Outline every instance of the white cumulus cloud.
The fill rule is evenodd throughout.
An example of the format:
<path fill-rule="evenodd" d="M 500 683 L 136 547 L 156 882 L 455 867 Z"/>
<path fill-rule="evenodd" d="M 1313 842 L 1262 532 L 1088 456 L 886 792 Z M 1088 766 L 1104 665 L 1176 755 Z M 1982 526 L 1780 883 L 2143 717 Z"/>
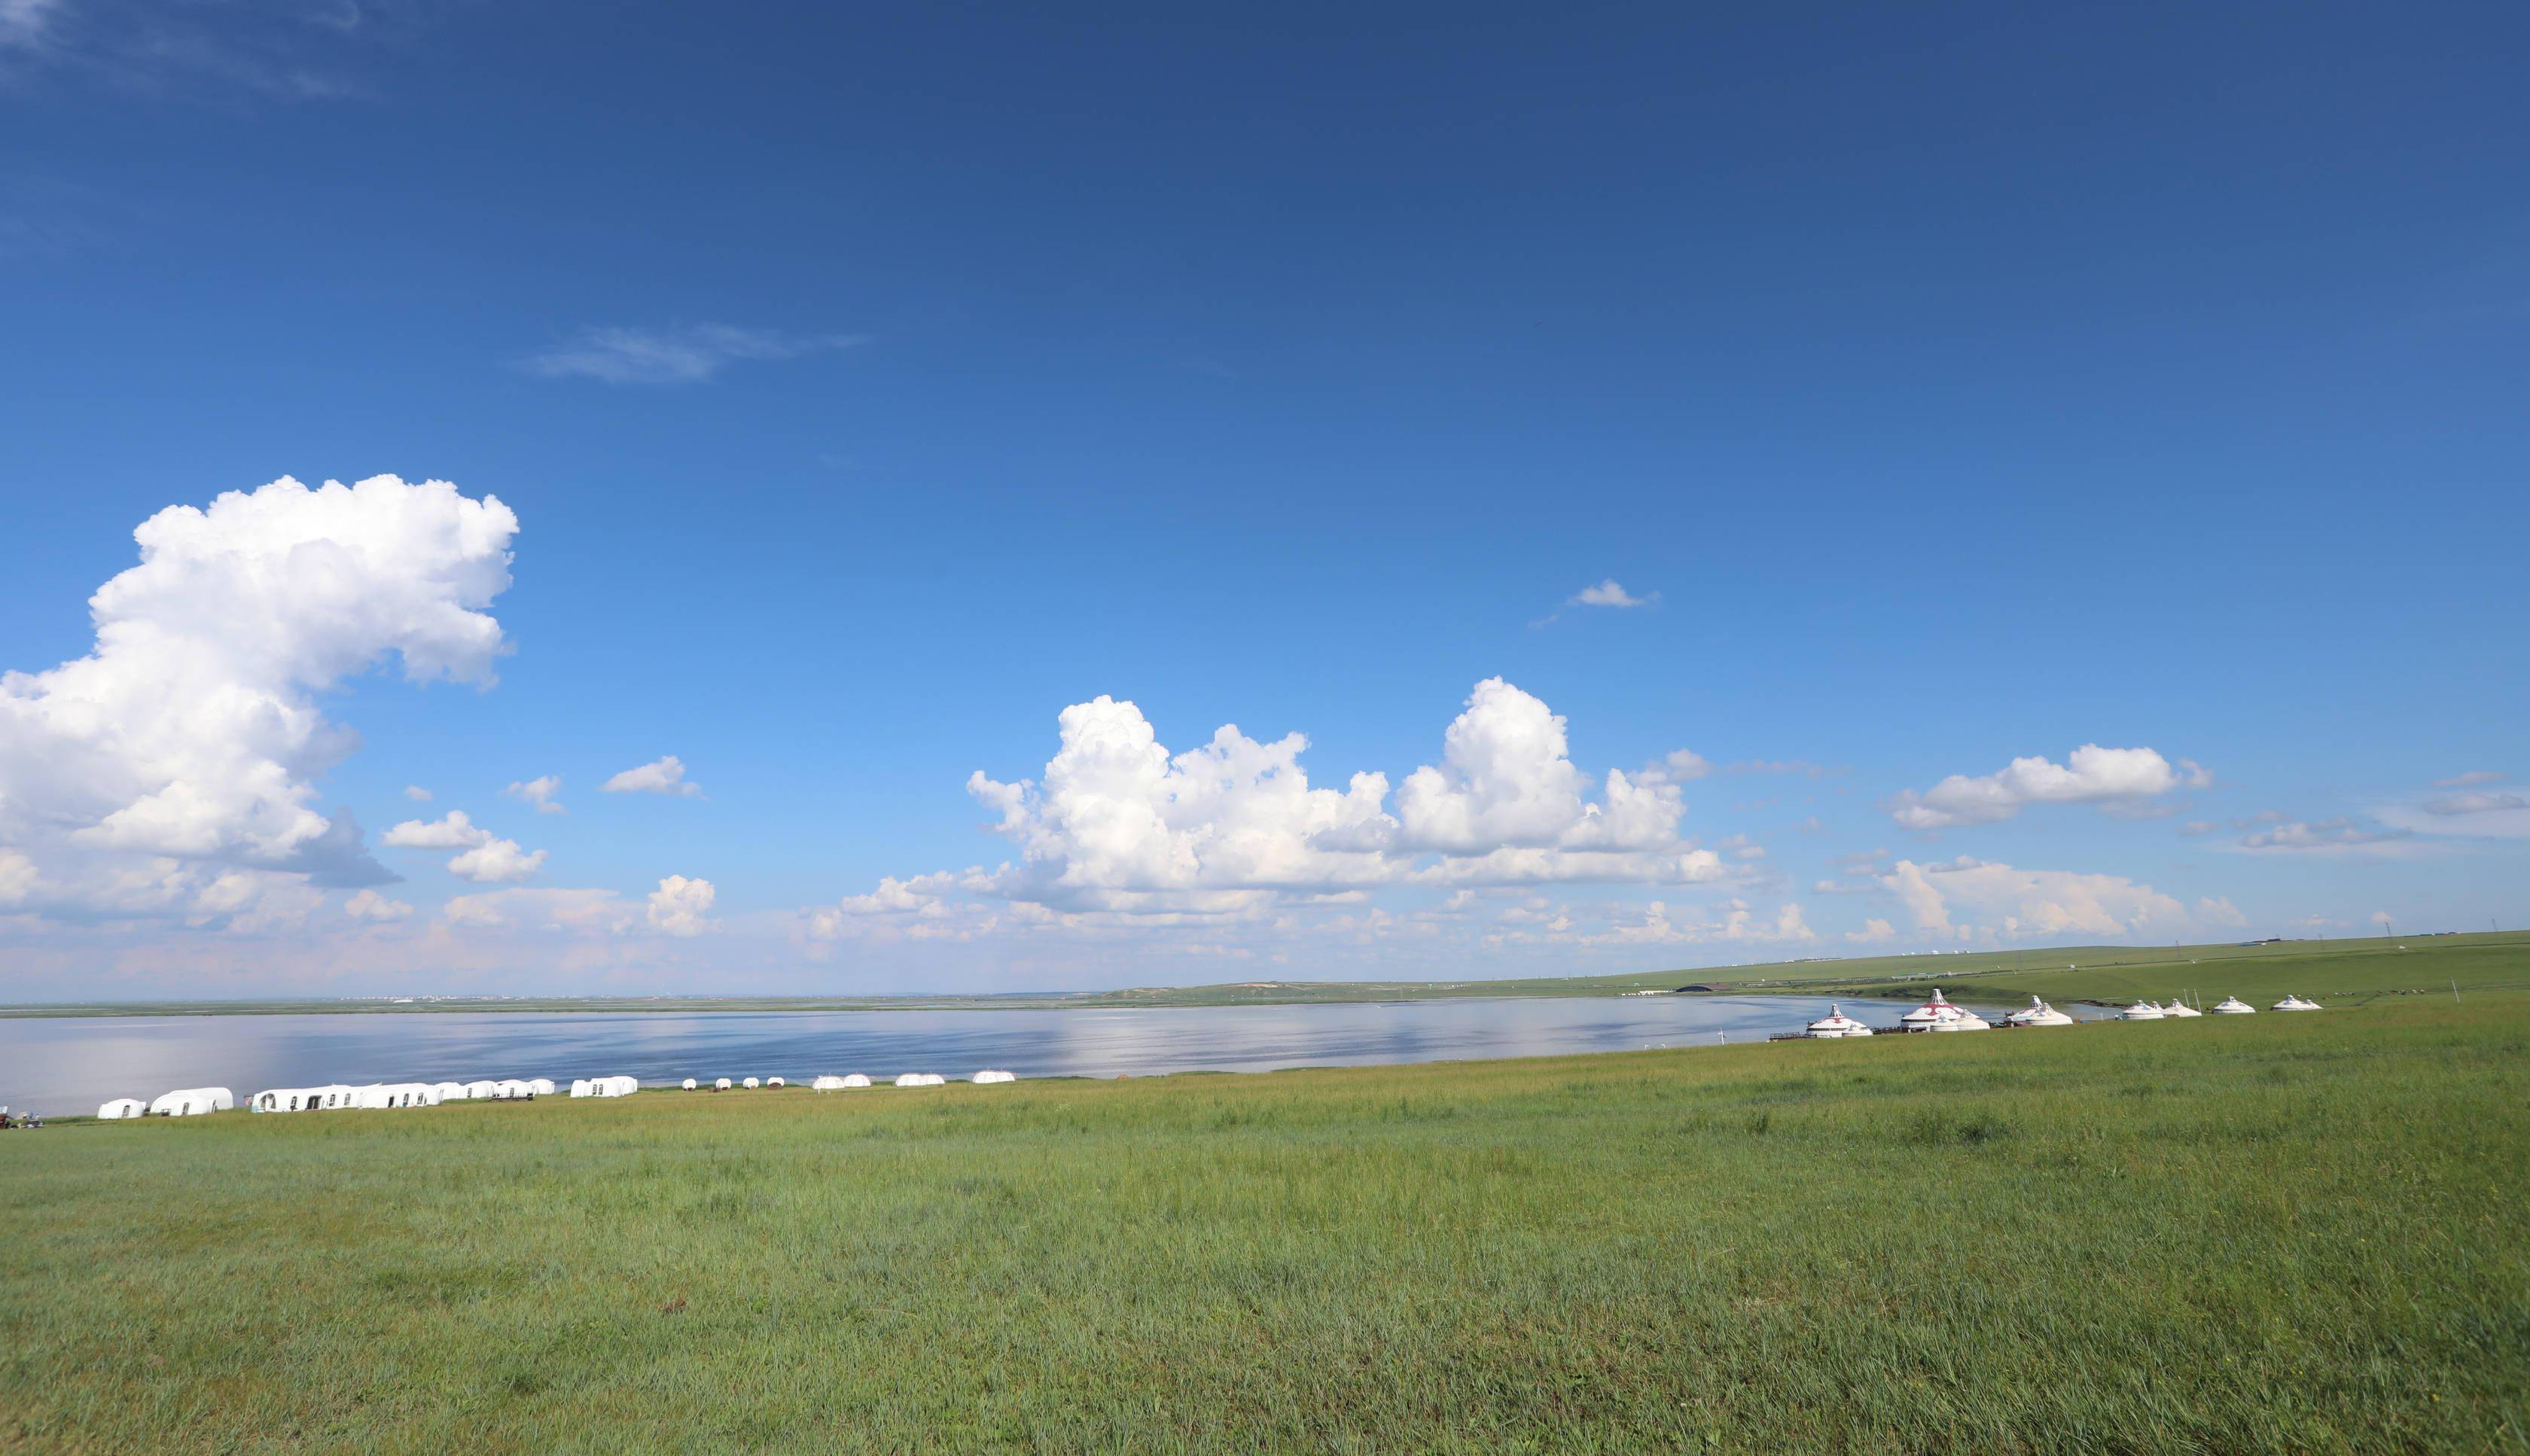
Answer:
<path fill-rule="evenodd" d="M 554 797 L 560 792 L 561 781 L 558 776 L 547 775 L 528 781 L 512 782 L 502 791 L 506 795 L 534 806 L 537 812 L 545 814 L 564 814 L 569 811 Z"/>
<path fill-rule="evenodd" d="M 447 862 L 447 869 L 458 877 L 476 883 L 517 883 L 532 878 L 538 873 L 547 856 L 546 850 L 523 851 L 516 840 L 493 837 L 455 856 Z"/>
<path fill-rule="evenodd" d="M 1578 592 L 1568 601 L 1568 605 L 1573 605 L 1624 609 L 1644 607 L 1655 604 L 1660 597 L 1657 591 L 1639 596 L 1630 593 L 1614 578 L 1607 578 Z"/>
<path fill-rule="evenodd" d="M 2434 781 L 2434 786 L 2442 788 L 2464 788 L 2504 782 L 2507 776 L 2502 773 L 2484 770 L 2473 770 L 2450 777 Z"/>
<path fill-rule="evenodd" d="M 651 927 L 669 936 L 689 937 L 699 935 L 718 923 L 706 918 L 716 899 L 716 887 L 709 881 L 673 875 L 662 879 L 646 899 L 646 919 Z"/>
<path fill-rule="evenodd" d="M 1539 700 L 1498 677 L 1479 683 L 1444 735 L 1442 760 L 1405 776 L 1391 813 L 1385 773 L 1354 773 L 1342 788 L 1313 786 L 1299 759 L 1308 742 L 1299 732 L 1261 742 L 1227 725 L 1200 746 L 1172 756 L 1135 704 L 1103 696 L 1066 708 L 1059 717 L 1060 745 L 1040 781 L 999 782 L 977 771 L 966 785 L 1019 854 L 997 871 L 883 880 L 878 890 L 809 913 L 811 935 L 841 935 L 852 916 L 919 913 L 955 890 L 1074 914 L 1211 916 L 1257 914 L 1272 906 L 1401 885 L 1447 887 L 1571 883 L 1699 884 L 1730 878 L 1722 858 L 1679 837 L 1682 803 L 1667 773 L 1610 771 L 1596 784 L 1569 760 L 1565 722 Z"/>
<path fill-rule="evenodd" d="M 1932 830 L 2013 819 L 2027 805 L 2045 803 L 2089 803 L 2123 807 L 2130 813 L 2137 802 L 2183 786 L 2200 787 L 2211 784 L 2212 775 L 2187 759 L 2174 767 L 2152 748 L 2107 748 L 2084 743 L 2061 766 L 2041 756 L 2016 758 L 2003 771 L 1980 777 L 1952 775 L 1925 791 L 1903 790 L 1886 805 L 1896 822 L 1907 829 Z"/>
<path fill-rule="evenodd" d="M 408 785 L 403 790 L 404 797 L 415 802 L 429 802 L 433 796 L 429 789 L 416 785 Z"/>
<path fill-rule="evenodd" d="M 601 785 L 601 791 L 612 793 L 638 792 L 691 797 L 700 795 L 699 786 L 685 779 L 686 769 L 679 757 L 671 754 L 614 775 Z"/>
<path fill-rule="evenodd" d="M 524 852 L 515 840 L 500 837 L 472 823 L 465 811 L 452 809 L 439 821 L 408 821 L 392 827 L 381 836 L 381 842 L 390 846 L 432 850 L 461 849 L 447 864 L 450 873 L 476 883 L 512 883 L 531 878 L 543 865 L 547 851 Z"/>
<path fill-rule="evenodd" d="M 348 812 L 319 813 L 312 782 L 358 746 L 357 734 L 323 717 L 318 697 L 394 657 L 407 679 L 490 685 L 505 643 L 499 623 L 483 610 L 510 583 L 509 551 L 518 520 L 496 498 L 468 499 L 445 481 L 412 484 L 387 475 L 311 490 L 293 479 L 160 512 L 136 529 L 139 563 L 103 584 L 88 602 L 96 638 L 89 654 L 43 671 L 0 674 L 0 842 L 34 862 L 59 909 L 111 913 L 164 913 L 235 870 L 295 876 L 314 885 L 349 888 L 394 879 L 369 856 Z"/>

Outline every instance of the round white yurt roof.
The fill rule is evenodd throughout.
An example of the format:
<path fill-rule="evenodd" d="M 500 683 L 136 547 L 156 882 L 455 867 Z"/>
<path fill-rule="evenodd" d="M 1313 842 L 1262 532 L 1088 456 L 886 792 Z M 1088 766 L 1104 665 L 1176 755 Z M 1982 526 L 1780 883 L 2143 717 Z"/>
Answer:
<path fill-rule="evenodd" d="M 1844 1032 L 1867 1029 L 1864 1024 L 1842 1014 L 1840 1003 L 1832 1002 L 1830 1015 L 1808 1024 L 1807 1029 L 1812 1032 L 1828 1031 L 1833 1032 Z"/>
<path fill-rule="evenodd" d="M 462 1090 L 467 1098 L 486 1098 L 495 1095 L 499 1090 L 501 1084 L 495 1081 L 486 1079 L 480 1079 L 465 1083 Z"/>
<path fill-rule="evenodd" d="M 683 1090 L 690 1091 L 698 1089 L 697 1079 L 690 1077 L 683 1079 L 681 1086 Z"/>
<path fill-rule="evenodd" d="M 732 1086 L 731 1079 L 725 1076 L 716 1079 L 713 1085 L 716 1090 L 729 1090 Z"/>
<path fill-rule="evenodd" d="M 842 1080 L 842 1085 L 849 1089 L 868 1088 L 872 1086 L 871 1080 L 866 1074 L 855 1073 L 846 1075 Z"/>
<path fill-rule="evenodd" d="M 977 1084 L 995 1084 L 1015 1082 L 1017 1078 L 1015 1074 L 1005 1070 L 986 1069 L 977 1071 L 972 1077 L 972 1081 Z"/>
<path fill-rule="evenodd" d="M 441 1098 L 464 1098 L 468 1095 L 466 1085 L 458 1082 L 444 1081 L 430 1084 L 434 1093 Z"/>
<path fill-rule="evenodd" d="M 750 1075 L 743 1079 L 742 1086 L 747 1089 L 758 1089 L 761 1084 L 759 1078 Z"/>
<path fill-rule="evenodd" d="M 175 1090 L 163 1095 L 149 1105 L 148 1111 L 153 1114 L 163 1112 L 190 1114 L 232 1108 L 236 1105 L 232 1092 L 223 1086 Z"/>
<path fill-rule="evenodd" d="M 1935 988 L 1926 1003 L 1903 1014 L 1900 1019 L 1903 1023 L 1922 1023 L 1948 1019 L 1960 1013 L 1955 1006 L 1949 1003 L 1940 990 Z"/>
<path fill-rule="evenodd" d="M 899 1088 L 912 1088 L 926 1085 L 922 1074 L 908 1072 L 898 1075 L 894 1080 L 894 1085 Z"/>
<path fill-rule="evenodd" d="M 769 1087 L 782 1087 L 787 1085 L 784 1078 L 778 1075 L 765 1078 L 765 1085 Z"/>
<path fill-rule="evenodd" d="M 143 1116 L 147 1105 L 138 1099 L 123 1098 L 108 1101 L 99 1106 L 96 1116 L 100 1119 L 117 1119 Z"/>
<path fill-rule="evenodd" d="M 557 1086 L 553 1079 L 543 1078 L 536 1078 L 527 1080 L 527 1087 L 537 1095 L 550 1095 L 556 1092 Z"/>

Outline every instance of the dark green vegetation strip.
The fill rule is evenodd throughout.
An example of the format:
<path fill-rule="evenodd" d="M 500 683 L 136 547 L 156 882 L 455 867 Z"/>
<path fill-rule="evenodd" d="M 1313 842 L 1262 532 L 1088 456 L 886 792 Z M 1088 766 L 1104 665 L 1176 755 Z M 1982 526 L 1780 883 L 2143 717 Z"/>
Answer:
<path fill-rule="evenodd" d="M 292 1117 L 224 1116 L 0 1134 L 0 1450 L 193 1452 L 1051 1451 L 2520 1451 L 2530 1385 L 2530 997 L 2501 995 L 2287 1016 L 1235 1077 L 842 1094 L 680 1095 Z"/>

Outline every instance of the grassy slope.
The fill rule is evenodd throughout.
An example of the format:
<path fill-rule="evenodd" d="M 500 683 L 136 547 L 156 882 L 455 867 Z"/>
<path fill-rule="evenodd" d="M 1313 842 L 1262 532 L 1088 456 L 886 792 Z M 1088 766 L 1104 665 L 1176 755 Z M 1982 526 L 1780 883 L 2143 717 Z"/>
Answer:
<path fill-rule="evenodd" d="M 0 1449 L 193 1451 L 1071 1450 L 2522 1450 L 2530 1403 L 2530 996 L 2499 995 L 2305 1015 L 1371 1069 L 831 1096 L 791 1093 L 449 1106 L 424 1112 L 105 1124 L 0 1137 Z"/>

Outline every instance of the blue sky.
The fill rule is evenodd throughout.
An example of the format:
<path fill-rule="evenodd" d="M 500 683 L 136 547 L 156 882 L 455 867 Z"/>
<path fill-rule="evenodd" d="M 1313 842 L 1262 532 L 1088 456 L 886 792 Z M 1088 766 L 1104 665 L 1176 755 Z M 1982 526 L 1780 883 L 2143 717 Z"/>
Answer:
<path fill-rule="evenodd" d="M 1614 970 L 1866 950 L 2518 925 L 2530 839 L 2525 498 L 2530 123 L 2512 67 L 2530 30 L 2518 7 L 1926 8 L 1700 18 L 1673 7 L 1037 13 L 0 2 L 0 479 L 11 569 L 0 573 L 0 997 L 412 990 L 912 990 Z M 143 647 L 51 678 L 100 648 L 89 595 L 141 563 L 134 528 L 225 492 L 395 473 L 413 485 L 216 511 L 127 593 Z M 1196 802 L 1134 729 L 1179 754 L 1232 723 L 1258 745 L 1302 732 L 1310 800 L 1270 792 L 1289 765 Z M 246 694 L 310 730 L 279 748 L 208 709 Z M 351 576 L 312 578 L 305 542 L 348 529 L 375 548 Z M 604 782 L 670 754 L 699 793 L 605 792 Z M 492 497 L 516 519 L 464 550 L 440 537 Z M 459 680 L 409 681 L 411 647 L 457 654 Z M 554 775 L 560 813 L 503 792 Z M 971 774 L 1027 788 L 1007 817 Z"/>

